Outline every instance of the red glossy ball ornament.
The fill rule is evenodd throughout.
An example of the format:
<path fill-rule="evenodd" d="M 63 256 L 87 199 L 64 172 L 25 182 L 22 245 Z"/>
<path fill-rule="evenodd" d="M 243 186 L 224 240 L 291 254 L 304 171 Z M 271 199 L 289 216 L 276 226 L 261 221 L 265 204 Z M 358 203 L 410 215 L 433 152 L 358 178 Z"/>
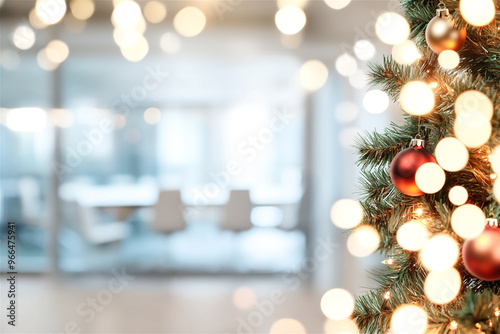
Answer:
<path fill-rule="evenodd" d="M 474 239 L 465 241 L 462 248 L 462 256 L 465 267 L 470 274 L 484 281 L 495 281 L 500 280 L 500 228 L 493 226 L 487 225 L 482 234 L 478 237 Z"/>
<path fill-rule="evenodd" d="M 404 194 L 410 196 L 419 196 L 425 194 L 417 186 L 415 178 L 416 173 L 419 167 L 425 163 L 432 162 L 436 163 L 436 160 L 432 154 L 424 148 L 424 141 L 420 139 L 413 139 L 410 144 L 410 147 L 402 151 L 395 156 L 391 163 L 390 172 L 391 179 L 396 188 Z"/>

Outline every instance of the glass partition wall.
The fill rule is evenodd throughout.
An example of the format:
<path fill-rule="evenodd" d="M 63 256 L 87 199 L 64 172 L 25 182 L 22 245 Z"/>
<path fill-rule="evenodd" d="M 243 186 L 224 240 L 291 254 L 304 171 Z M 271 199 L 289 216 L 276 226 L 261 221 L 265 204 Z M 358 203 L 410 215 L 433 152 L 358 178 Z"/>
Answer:
<path fill-rule="evenodd" d="M 241 50 L 202 53 L 189 50 L 168 56 L 156 50 L 143 61 L 136 63 L 127 62 L 112 48 L 100 48 L 112 35 L 97 34 L 99 27 L 89 27 L 81 32 L 38 30 L 37 39 L 43 42 L 55 36 L 69 43 L 71 56 L 53 72 L 41 69 L 36 53 L 24 52 L 2 57 L 1 80 L 1 202 L 2 230 L 8 220 L 16 221 L 19 238 L 18 249 L 19 271 L 47 271 L 51 261 L 56 263 L 59 270 L 70 272 L 93 272 L 121 266 L 137 272 L 247 272 L 266 273 L 298 270 L 306 251 L 306 226 L 299 219 L 304 190 L 305 95 L 293 80 L 301 61 L 285 51 L 241 54 Z M 259 48 L 267 38 L 265 32 L 242 46 Z M 4 40 L 2 56 L 14 52 Z M 2 22 L 3 29 L 12 29 L 17 22 Z"/>

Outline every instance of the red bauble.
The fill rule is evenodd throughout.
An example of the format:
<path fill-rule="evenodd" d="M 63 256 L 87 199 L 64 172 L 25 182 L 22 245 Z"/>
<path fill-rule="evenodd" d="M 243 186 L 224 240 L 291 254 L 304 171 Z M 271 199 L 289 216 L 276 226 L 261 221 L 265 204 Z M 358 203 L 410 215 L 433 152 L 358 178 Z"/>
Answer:
<path fill-rule="evenodd" d="M 500 280 L 500 228 L 491 226 L 487 226 L 480 236 L 472 240 L 468 240 L 463 244 L 462 253 L 463 261 L 466 268 L 470 274 L 484 281 L 495 281 Z"/>
<path fill-rule="evenodd" d="M 415 180 L 415 175 L 419 167 L 424 164 L 430 162 L 436 163 L 436 160 L 432 154 L 424 148 L 424 144 L 423 140 L 412 140 L 411 147 L 404 150 L 397 154 L 391 162 L 390 173 L 391 178 L 396 188 L 404 194 L 410 196 L 419 196 L 424 194 L 418 187 Z"/>

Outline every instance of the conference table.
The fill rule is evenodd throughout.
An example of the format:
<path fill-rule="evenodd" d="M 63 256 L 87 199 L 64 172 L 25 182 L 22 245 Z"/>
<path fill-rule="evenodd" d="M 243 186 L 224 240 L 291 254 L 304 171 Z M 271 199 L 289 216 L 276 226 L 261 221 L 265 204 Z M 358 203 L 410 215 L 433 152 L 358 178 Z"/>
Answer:
<path fill-rule="evenodd" d="M 73 185 L 70 191 L 66 191 L 61 197 L 67 200 L 69 196 L 81 206 L 92 207 L 102 209 L 108 209 L 114 211 L 117 221 L 125 221 L 136 209 L 152 207 L 156 204 L 160 190 L 157 184 L 149 183 L 135 183 L 133 184 L 108 184 L 104 185 L 86 184 Z M 280 187 L 262 187 L 251 191 L 251 198 L 253 206 L 279 206 L 293 204 L 299 201 L 302 194 L 295 191 L 285 191 Z M 183 202 L 187 209 L 198 208 L 202 209 L 207 208 L 222 207 L 227 201 L 229 197 L 229 192 L 226 194 L 210 200 L 201 204 L 194 202 L 188 191 L 188 196 L 183 196 Z"/>

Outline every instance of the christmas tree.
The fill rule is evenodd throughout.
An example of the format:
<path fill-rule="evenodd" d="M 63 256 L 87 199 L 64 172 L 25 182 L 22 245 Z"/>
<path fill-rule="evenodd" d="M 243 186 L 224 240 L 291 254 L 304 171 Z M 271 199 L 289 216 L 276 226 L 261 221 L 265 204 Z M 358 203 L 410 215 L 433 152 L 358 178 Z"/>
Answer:
<path fill-rule="evenodd" d="M 500 217 L 500 181 L 495 182 L 500 169 L 500 68 L 499 1 L 487 0 L 436 1 L 430 0 L 401 0 L 409 30 L 409 40 L 394 42 L 393 55 L 384 58 L 383 63 L 370 65 L 371 87 L 383 90 L 405 113 L 405 122 L 401 125 L 393 124 L 382 133 L 374 133 L 361 136 L 358 141 L 362 196 L 359 202 L 363 220 L 358 225 L 356 209 L 347 217 L 332 208 L 332 218 L 338 227 L 349 228 L 355 226 L 349 238 L 359 232 L 376 234 L 376 247 L 386 256 L 385 267 L 372 273 L 378 287 L 367 294 L 356 298 L 352 317 L 362 333 L 500 333 L 500 229 L 495 218 Z M 328 297 L 326 293 L 322 301 L 323 312 L 332 319 L 341 319 L 342 315 L 331 313 L 336 308 L 328 304 Z M 357 235 L 367 245 L 369 238 Z"/>

